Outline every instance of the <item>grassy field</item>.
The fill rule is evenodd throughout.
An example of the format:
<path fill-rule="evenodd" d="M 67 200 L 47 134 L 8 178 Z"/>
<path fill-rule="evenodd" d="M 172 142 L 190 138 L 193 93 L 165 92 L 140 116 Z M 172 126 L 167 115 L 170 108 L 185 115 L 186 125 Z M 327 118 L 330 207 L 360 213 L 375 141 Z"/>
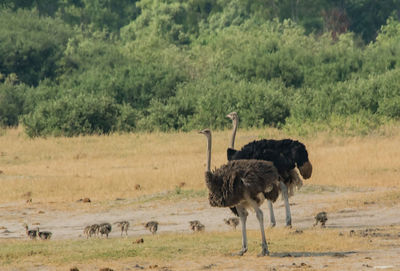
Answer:
<path fill-rule="evenodd" d="M 131 198 L 174 189 L 181 184 L 185 183 L 185 189 L 204 190 L 205 137 L 194 132 L 189 133 L 131 134 L 66 138 L 42 138 L 28 139 L 20 129 L 6 131 L 0 138 L 0 184 L 2 188 L 0 192 L 0 202 L 24 200 L 31 197 L 35 201 L 69 202 L 85 197 L 100 201 L 118 198 Z M 307 138 L 298 138 L 307 145 L 310 159 L 314 167 L 313 176 L 305 184 L 346 187 L 400 187 L 400 138 L 400 127 L 393 127 L 383 135 L 378 134 L 361 137 L 338 137 L 322 134 Z M 214 132 L 212 165 L 217 167 L 226 162 L 226 149 L 231 131 Z M 252 140 L 260 138 L 284 138 L 289 136 L 273 129 L 262 130 L 239 131 L 236 146 L 241 146 Z M 141 190 L 135 189 L 135 185 L 141 185 Z"/>
<path fill-rule="evenodd" d="M 217 258 L 232 259 L 230 255 L 240 249 L 240 231 L 235 232 L 222 232 L 187 234 L 165 234 L 153 236 L 145 236 L 143 244 L 136 244 L 134 238 L 99 239 L 82 240 L 32 241 L 1 241 L 0 260 L 4 267 L 11 266 L 48 265 L 65 269 L 65 266 L 84 264 L 110 266 L 117 267 L 123 263 L 126 267 L 130 261 L 148 265 L 155 264 L 160 266 L 186 260 L 188 263 L 201 262 L 205 265 L 210 264 Z M 344 233 L 334 229 L 312 229 L 299 233 L 289 229 L 267 229 L 266 233 L 269 241 L 270 256 L 280 258 L 289 256 L 288 254 L 307 256 L 335 256 L 335 253 L 342 253 L 346 254 L 353 251 L 355 247 L 360 251 L 382 248 L 382 244 L 378 242 L 370 242 L 371 238 L 366 238 L 359 235 L 349 237 L 348 232 Z M 259 231 L 249 231 L 249 250 L 246 256 L 252 258 L 258 254 L 260 250 Z M 389 234 L 400 230 L 400 228 L 388 228 L 379 232 Z M 374 241 L 380 237 L 373 237 Z"/>
<path fill-rule="evenodd" d="M 77 200 L 88 196 L 97 206 L 111 208 L 127 203 L 142 204 L 147 202 L 182 201 L 189 198 L 206 198 L 204 179 L 206 141 L 204 137 L 194 132 L 187 133 L 117 134 L 106 136 L 92 136 L 69 138 L 27 138 L 20 129 L 5 130 L 0 137 L 0 204 L 15 204 L 15 210 L 25 208 L 25 200 L 32 198 L 35 209 L 50 203 L 53 209 L 66 210 L 76 208 Z M 31 270 L 28 266 L 34 266 L 33 270 L 40 270 L 44 266 L 51 266 L 50 270 L 65 270 L 72 265 L 80 266 L 82 270 L 96 270 L 103 266 L 110 266 L 117 270 L 130 270 L 138 268 L 135 264 L 148 269 L 156 266 L 161 270 L 173 266 L 172 270 L 209 269 L 215 265 L 229 269 L 231 265 L 240 266 L 244 263 L 228 255 L 240 247 L 240 232 L 207 232 L 200 234 L 189 234 L 171 233 L 144 237 L 144 244 L 134 244 L 135 238 L 92 239 L 37 241 L 0 239 L 0 270 L 16 270 Z M 306 181 L 301 193 L 313 195 L 348 192 L 339 198 L 326 199 L 327 212 L 332 212 L 347 208 L 366 208 L 372 203 L 388 206 L 400 203 L 400 126 L 394 126 L 368 136 L 348 137 L 320 134 L 298 139 L 306 144 L 314 170 L 312 178 Z M 298 257 L 335 257 L 335 253 L 346 253 L 350 251 L 370 251 L 388 248 L 386 241 L 373 242 L 371 238 L 356 236 L 349 238 L 348 231 L 342 236 L 341 229 L 309 229 L 300 234 L 295 234 L 289 229 L 267 229 L 267 237 L 272 254 L 269 261 L 278 262 L 286 259 L 286 253 L 300 253 Z M 226 148 L 229 142 L 230 130 L 213 133 L 213 149 L 212 166 L 217 167 L 226 162 Z M 240 147 L 246 143 L 258 138 L 285 138 L 291 136 L 274 129 L 239 131 L 236 146 Z M 264 262 L 254 256 L 260 251 L 259 231 L 249 231 L 249 252 L 246 261 L 263 267 Z M 385 232 L 396 235 L 400 230 L 398 226 L 381 229 Z M 295 270 L 317 270 L 304 266 Z M 121 197 L 128 201 L 115 201 Z"/>

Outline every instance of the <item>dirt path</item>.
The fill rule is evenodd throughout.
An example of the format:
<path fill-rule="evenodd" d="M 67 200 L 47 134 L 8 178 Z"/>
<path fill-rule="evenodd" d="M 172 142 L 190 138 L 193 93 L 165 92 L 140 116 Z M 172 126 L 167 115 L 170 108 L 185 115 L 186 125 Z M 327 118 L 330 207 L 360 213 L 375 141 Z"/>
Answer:
<path fill-rule="evenodd" d="M 82 210 L 78 207 L 85 203 L 71 203 L 77 205 L 74 211 L 55 211 L 48 205 L 33 204 L 27 206 L 23 204 L 6 204 L 0 205 L 0 238 L 26 238 L 25 231 L 22 225 L 26 223 L 31 227 L 39 226 L 43 230 L 52 230 L 54 239 L 73 239 L 82 238 L 82 230 L 86 225 L 105 222 L 113 223 L 120 220 L 128 220 L 131 224 L 129 232 L 130 236 L 149 234 L 143 227 L 143 223 L 153 219 L 159 222 L 159 232 L 189 232 L 188 221 L 193 220 L 200 220 L 206 227 L 207 231 L 231 230 L 228 226 L 224 224 L 223 219 L 232 216 L 230 209 L 218 208 L 211 208 L 206 199 L 197 199 L 193 200 L 182 200 L 177 202 L 155 201 L 129 207 L 122 205 L 101 212 L 95 204 Z M 328 213 L 327 227 L 338 228 L 359 228 L 385 226 L 396 224 L 400 224 L 399 206 L 384 207 L 373 204 L 362 210 L 346 208 L 334 213 Z M 342 198 L 344 194 L 349 194 L 353 192 L 340 193 L 333 192 L 321 194 L 297 194 L 290 199 L 293 223 L 293 227 L 300 229 L 311 227 L 314 221 L 313 216 L 318 212 L 323 210 L 326 201 Z M 279 200 L 275 204 L 275 214 L 277 221 L 277 227 L 284 227 L 285 214 L 283 203 Z M 248 229 L 258 229 L 258 223 L 254 214 L 249 214 L 248 223 Z M 268 214 L 267 204 L 263 204 L 263 210 L 268 224 L 269 219 Z M 109 237 L 119 237 L 120 232 L 115 228 Z"/>
<path fill-rule="evenodd" d="M 53 231 L 53 239 L 74 239 L 83 238 L 82 231 L 85 226 L 94 223 L 108 222 L 113 223 L 120 220 L 128 220 L 131 224 L 129 232 L 130 237 L 142 236 L 150 233 L 144 229 L 143 223 L 150 220 L 157 220 L 160 224 L 158 233 L 169 232 L 189 232 L 188 221 L 199 219 L 206 227 L 206 231 L 225 231 L 232 230 L 224 224 L 223 219 L 233 216 L 228 209 L 218 208 L 211 208 L 206 198 L 199 198 L 192 200 L 170 201 L 166 200 L 152 201 L 142 204 L 125 204 L 121 200 L 115 207 L 101 208 L 95 204 L 73 203 L 69 211 L 60 211 L 48 204 L 0 204 L 0 239 L 10 238 L 27 239 L 22 223 L 27 223 L 33 228 L 37 222 L 41 229 Z M 192 259 L 183 262 L 173 260 L 166 266 L 160 267 L 156 270 L 267 270 L 271 271 L 284 270 L 400 270 L 400 245 L 397 238 L 389 243 L 385 249 L 370 251 L 361 251 L 313 253 L 291 252 L 289 256 L 272 252 L 270 257 L 260 258 L 249 255 L 241 258 L 235 257 L 212 257 L 200 260 Z M 383 227 L 393 225 L 400 225 L 399 204 L 386 207 L 375 204 L 369 204 L 360 209 L 349 207 L 333 212 L 328 212 L 328 218 L 327 227 L 341 229 L 345 232 L 350 229 Z M 293 226 L 296 229 L 310 229 L 314 221 L 313 216 L 318 212 L 324 210 L 331 203 L 358 192 L 351 192 L 298 193 L 291 198 Z M 148 269 L 152 262 L 132 262 L 128 260 L 114 263 L 114 270 L 129 270 Z M 277 227 L 284 227 L 285 214 L 282 202 L 278 200 L 275 204 L 275 214 L 277 221 Z M 248 219 L 248 229 L 258 229 L 258 223 L 255 216 L 252 212 Z M 91 264 L 82 264 L 79 270 L 99 270 L 99 266 Z M 119 238 L 120 232 L 114 228 L 109 238 Z M 44 267 L 28 270 L 65 270 L 51 267 Z M 267 222 L 269 221 L 267 203 L 263 208 Z"/>

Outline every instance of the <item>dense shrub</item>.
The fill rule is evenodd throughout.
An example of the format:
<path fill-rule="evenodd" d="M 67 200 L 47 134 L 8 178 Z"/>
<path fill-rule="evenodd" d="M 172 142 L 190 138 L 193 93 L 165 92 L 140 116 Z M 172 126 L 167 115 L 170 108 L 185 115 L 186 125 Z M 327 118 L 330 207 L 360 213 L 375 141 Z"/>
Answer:
<path fill-rule="evenodd" d="M 15 74 L 11 74 L 6 78 L 0 73 L 0 126 L 6 127 L 9 126 L 17 126 L 19 122 L 19 117 L 23 112 L 24 96 L 28 87 L 24 84 L 20 84 Z"/>
<path fill-rule="evenodd" d="M 36 11 L 20 10 L 14 13 L 8 10 L 0 10 L 0 44 L 0 73 L 7 75 L 13 73 L 17 75 L 20 81 L 28 85 L 36 86 L 40 80 L 47 78 L 55 79 L 57 68 L 57 62 L 64 50 L 68 39 L 72 33 L 71 29 L 59 19 L 46 18 L 40 17 Z"/>
<path fill-rule="evenodd" d="M 28 135 L 32 137 L 38 136 L 55 135 L 75 136 L 81 134 L 106 134 L 114 131 L 118 122 L 118 118 L 121 114 L 121 108 L 115 103 L 113 99 L 105 96 L 92 95 L 86 94 L 78 95 L 65 95 L 58 99 L 46 101 L 39 104 L 34 111 L 25 116 L 23 121 Z M 123 127 L 122 123 L 118 124 Z"/>
<path fill-rule="evenodd" d="M 377 33 L 375 28 L 389 16 L 388 12 L 399 0 L 386 0 L 376 5 L 381 12 L 369 11 L 376 1 L 342 1 L 340 6 L 334 1 L 316 1 L 206 0 L 195 1 L 161 0 L 125 0 L 121 1 L 97 0 L 12 1 L 6 0 L 0 6 L 0 75 L 0 126 L 16 126 L 21 118 L 29 136 L 99 134 L 117 131 L 150 131 L 189 130 L 207 127 L 222 129 L 231 124 L 224 115 L 234 110 L 240 114 L 242 128 L 271 126 L 300 131 L 306 129 L 337 129 L 341 126 L 363 133 L 387 121 L 400 120 L 400 23 L 395 12 Z M 353 20 L 358 12 L 367 16 L 362 19 Z M 363 25 L 371 28 L 367 29 L 357 28 Z M 358 29 L 354 34 L 347 29 Z"/>

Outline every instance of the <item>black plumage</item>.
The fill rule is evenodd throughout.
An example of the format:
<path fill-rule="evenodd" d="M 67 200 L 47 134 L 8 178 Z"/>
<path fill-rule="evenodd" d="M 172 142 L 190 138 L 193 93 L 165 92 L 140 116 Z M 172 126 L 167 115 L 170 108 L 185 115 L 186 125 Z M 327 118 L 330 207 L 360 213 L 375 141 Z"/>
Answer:
<path fill-rule="evenodd" d="M 233 129 L 229 148 L 227 150 L 227 157 L 228 161 L 248 159 L 254 159 L 258 160 L 271 161 L 277 169 L 283 183 L 281 189 L 285 202 L 287 215 L 286 220 L 287 226 L 291 226 L 291 220 L 290 209 L 287 197 L 293 193 L 294 187 L 301 188 L 302 182 L 294 168 L 297 167 L 304 179 L 310 178 L 312 173 L 312 165 L 309 160 L 308 153 L 304 144 L 296 140 L 288 139 L 277 140 L 269 139 L 255 140 L 245 145 L 239 150 L 234 149 L 235 138 L 238 127 L 239 118 L 237 112 L 232 112 L 226 116 L 231 119 L 233 124 Z M 271 216 L 271 225 L 275 226 L 275 219 L 273 214 L 272 205 L 269 205 Z M 237 215 L 237 210 L 231 208 L 232 212 Z"/>
<path fill-rule="evenodd" d="M 233 160 L 248 159 L 255 159 L 268 161 L 272 161 L 278 170 L 279 174 L 283 177 L 285 182 L 290 182 L 288 171 L 292 170 L 297 166 L 303 178 L 307 179 L 311 177 L 312 171 L 312 167 L 308 157 L 308 153 L 304 144 L 298 141 L 289 139 L 276 140 L 270 139 L 263 139 L 261 140 L 255 140 L 245 145 L 239 150 L 228 148 L 227 153 L 227 157 L 229 161 Z"/>
<path fill-rule="evenodd" d="M 255 159 L 259 160 L 272 161 L 280 174 L 286 183 L 291 183 L 289 171 L 297 167 L 304 179 L 310 178 L 312 173 L 312 166 L 308 157 L 308 153 L 304 144 L 296 140 L 288 139 L 277 140 L 269 139 L 255 140 L 245 145 L 239 150 L 234 149 L 235 138 L 238 127 L 239 119 L 238 115 L 235 111 L 227 115 L 232 121 L 233 125 L 233 128 L 230 145 L 227 151 L 227 161 L 245 159 Z"/>

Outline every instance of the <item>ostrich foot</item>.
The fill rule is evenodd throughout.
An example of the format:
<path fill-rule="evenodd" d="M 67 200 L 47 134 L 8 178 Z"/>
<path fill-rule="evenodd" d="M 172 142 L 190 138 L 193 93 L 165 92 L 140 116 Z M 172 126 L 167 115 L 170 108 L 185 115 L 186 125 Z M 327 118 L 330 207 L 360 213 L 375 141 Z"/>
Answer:
<path fill-rule="evenodd" d="M 269 227 L 272 228 L 274 228 L 276 225 L 276 223 L 271 223 Z"/>
<path fill-rule="evenodd" d="M 293 227 L 291 226 L 293 225 L 289 224 L 284 227 L 290 229 Z"/>
<path fill-rule="evenodd" d="M 259 257 L 268 256 L 270 254 L 268 250 L 268 248 L 262 248 L 262 249 L 261 253 L 256 256 Z"/>
<path fill-rule="evenodd" d="M 234 256 L 243 256 L 245 252 L 246 253 L 247 252 L 247 248 L 242 248 L 239 252 L 231 254 Z"/>

